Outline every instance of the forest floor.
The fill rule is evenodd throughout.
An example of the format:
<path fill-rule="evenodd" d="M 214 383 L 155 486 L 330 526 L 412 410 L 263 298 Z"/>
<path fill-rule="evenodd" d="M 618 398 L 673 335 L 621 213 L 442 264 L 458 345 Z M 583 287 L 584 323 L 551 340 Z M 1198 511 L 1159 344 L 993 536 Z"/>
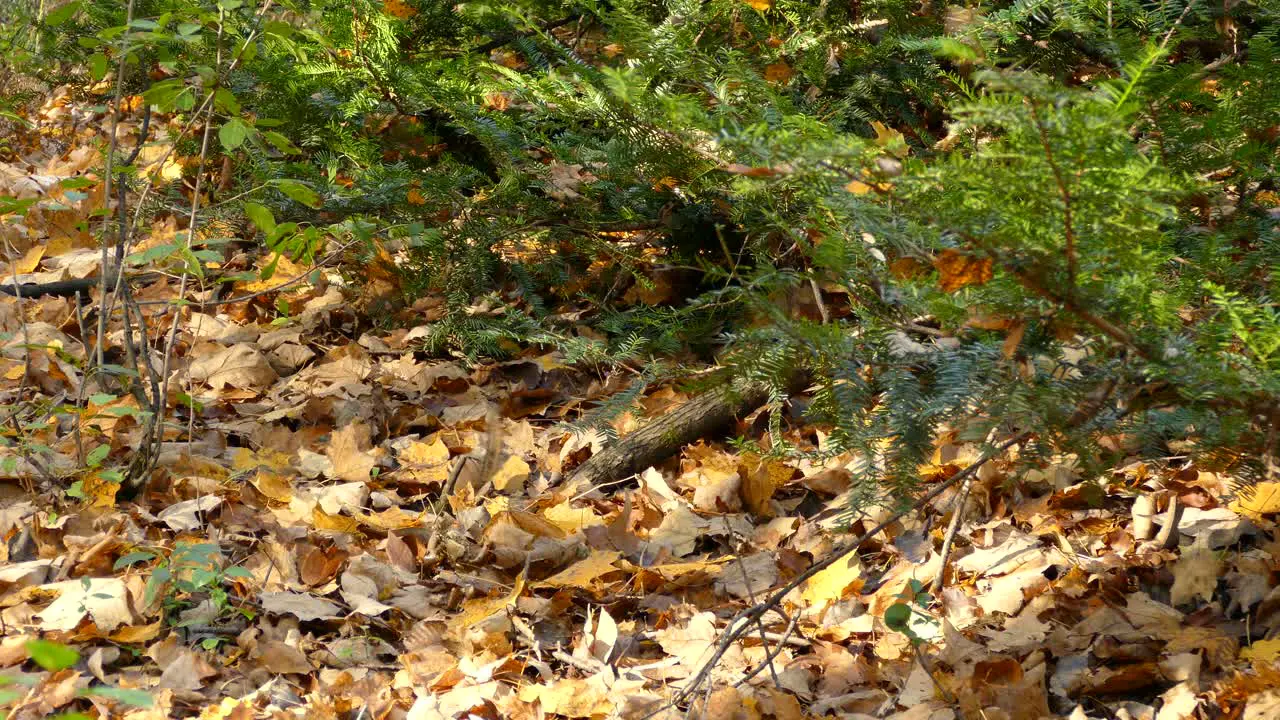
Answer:
<path fill-rule="evenodd" d="M 701 687 L 679 709 L 666 706 L 707 663 L 733 618 L 892 513 L 879 506 L 848 515 L 859 458 L 841 455 L 823 463 L 762 458 L 710 437 L 636 477 L 598 486 L 575 482 L 572 470 L 604 445 L 603 435 L 572 432 L 564 423 L 627 386 L 631 378 L 570 366 L 546 348 L 520 348 L 511 360 L 473 364 L 425 356 L 418 342 L 440 303 L 429 297 L 415 305 L 416 325 L 376 331 L 337 277 L 281 261 L 274 281 L 238 283 L 231 294 L 247 301 L 172 309 L 182 281 L 162 273 L 138 282 L 132 292 L 147 318 L 158 359 L 172 347 L 165 440 L 145 492 L 125 499 L 113 477 L 138 451 L 145 419 L 136 396 L 82 370 L 87 349 L 72 297 L 0 298 L 0 391 L 6 399 L 0 510 L 0 676 L 11 719 L 78 712 L 90 717 L 513 719 L 682 717 L 792 720 L 825 716 L 903 720 L 1280 718 L 1280 626 L 1279 486 L 1265 485 L 1244 499 L 1231 493 L 1232 479 L 1178 464 L 1129 464 L 1101 477 L 1081 477 L 1070 457 L 1018 478 L 1009 473 L 1012 456 L 996 458 L 974 474 L 964 503 L 954 486 L 799 585 L 726 647 Z M 0 195 L 38 199 L 23 217 L 2 218 L 11 276 L 30 283 L 94 277 L 102 256 L 88 229 L 102 192 L 50 193 L 46 189 L 98 163 L 94 110 L 54 99 L 41 112 L 42 141 L 0 164 Z M 923 490 L 937 487 L 978 459 L 980 448 L 940 436 L 933 464 L 919 468 Z M 679 385 L 653 387 L 613 425 L 622 436 L 690 399 Z M 822 449 L 825 433 L 784 408 L 783 429 L 795 446 Z M 149 226 L 134 253 L 174 243 L 176 217 Z M 942 565 L 943 538 L 956 512 L 962 513 L 942 591 L 926 593 Z M 726 434 L 764 442 L 763 412 L 741 418 Z M 141 172 L 182 172 L 165 153 L 145 149 Z M 106 346 L 118 347 L 124 331 L 118 317 L 107 325 Z"/>

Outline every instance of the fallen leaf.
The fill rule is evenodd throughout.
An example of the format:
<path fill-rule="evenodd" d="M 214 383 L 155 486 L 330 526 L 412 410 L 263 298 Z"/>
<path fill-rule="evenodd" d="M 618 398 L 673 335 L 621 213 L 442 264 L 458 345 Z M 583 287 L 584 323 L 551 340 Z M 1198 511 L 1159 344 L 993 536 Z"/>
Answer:
<path fill-rule="evenodd" d="M 320 620 L 331 620 L 341 618 L 339 605 L 328 600 L 309 594 L 286 592 L 266 592 L 261 594 L 260 599 L 264 611 L 276 614 L 289 614 L 303 621 Z"/>
<path fill-rule="evenodd" d="M 701 534 L 701 525 L 696 515 L 682 503 L 677 502 L 670 504 L 660 525 L 650 533 L 650 539 L 653 543 L 669 548 L 673 556 L 680 557 L 692 553 Z"/>
<path fill-rule="evenodd" d="M 793 77 L 794 71 L 786 62 L 778 62 L 767 65 L 764 70 L 764 77 L 767 82 L 778 84 L 785 84 Z"/>
<path fill-rule="evenodd" d="M 255 347 L 246 343 L 242 343 L 224 348 L 220 348 L 199 356 L 190 366 L 190 375 L 194 381 L 206 383 L 216 391 L 230 386 L 238 389 L 259 391 L 265 389 L 277 380 L 278 376 L 265 355 Z"/>
<path fill-rule="evenodd" d="M 1228 505 L 1229 509 L 1238 514 L 1257 520 L 1262 520 L 1264 515 L 1274 515 L 1280 513 L 1280 482 L 1260 482 L 1251 488 L 1242 491 L 1240 495 Z"/>
<path fill-rule="evenodd" d="M 839 558 L 829 566 L 808 579 L 800 588 L 800 597 L 810 610 L 819 611 L 831 603 L 841 600 L 848 594 L 860 590 L 865 581 L 859 556 L 855 548 Z"/>
<path fill-rule="evenodd" d="M 353 422 L 334 432 L 326 449 L 326 454 L 333 462 L 334 474 L 339 478 L 354 482 L 362 482 L 368 480 L 370 472 L 376 466 L 376 461 L 369 451 L 371 446 L 370 430 L 368 426 L 361 422 Z"/>
<path fill-rule="evenodd" d="M 516 456 L 508 456 L 503 463 L 494 473 L 492 479 L 494 489 L 509 494 L 515 494 L 524 492 L 524 486 L 530 475 L 531 469 L 529 464 L 521 458 Z"/>
<path fill-rule="evenodd" d="M 1205 602 L 1212 600 L 1219 579 L 1220 563 L 1216 553 L 1207 547 L 1197 544 L 1184 551 L 1179 559 L 1173 566 L 1174 582 L 1170 590 L 1170 601 L 1172 605 L 1178 606 L 1199 600 Z"/>
<path fill-rule="evenodd" d="M 534 587 L 573 587 L 581 589 L 589 589 L 594 582 L 602 576 L 620 570 L 613 564 L 622 556 L 622 552 L 597 550 L 590 555 L 548 578 L 540 582 L 534 583 Z"/>
<path fill-rule="evenodd" d="M 419 13 L 416 9 L 403 0 L 384 0 L 383 12 L 391 16 L 403 20 L 409 19 Z"/>
<path fill-rule="evenodd" d="M 174 530 L 196 530 L 205 526 L 208 520 L 208 515 L 222 504 L 222 498 L 212 495 L 207 495 L 172 504 L 157 514 L 157 518 Z"/>
<path fill-rule="evenodd" d="M 90 618 L 101 632 L 109 632 L 123 625 L 133 625 L 135 618 L 128 601 L 129 592 L 122 578 L 108 578 L 86 578 L 79 580 L 71 580 L 40 586 L 39 591 L 57 596 L 52 604 L 37 614 L 40 629 L 47 631 L 72 631 L 86 618 Z"/>
<path fill-rule="evenodd" d="M 464 603 L 462 613 L 452 620 L 456 627 L 463 628 L 468 628 L 513 605 L 523 592 L 525 585 L 525 576 L 523 572 L 517 578 L 511 592 L 503 596 L 471 600 Z"/>
<path fill-rule="evenodd" d="M 426 485 L 442 485 L 448 477 L 450 469 L 450 451 L 438 434 L 432 442 L 413 442 L 399 453 L 398 459 L 404 471 L 416 482 Z"/>
<path fill-rule="evenodd" d="M 764 596 L 779 581 L 778 562 L 776 554 L 771 552 L 761 552 L 744 558 L 728 562 L 724 567 L 716 583 L 717 589 L 740 599 L 754 601 Z"/>
<path fill-rule="evenodd" d="M 279 674 L 309 674 L 315 669 L 300 650 L 281 641 L 267 641 L 259 644 L 258 649 L 258 660 L 265 669 L 272 673 Z"/>
<path fill-rule="evenodd" d="M 1241 649 L 1239 654 L 1240 658 L 1254 662 L 1268 665 L 1280 660 L 1280 638 L 1255 641 L 1250 645 Z"/>

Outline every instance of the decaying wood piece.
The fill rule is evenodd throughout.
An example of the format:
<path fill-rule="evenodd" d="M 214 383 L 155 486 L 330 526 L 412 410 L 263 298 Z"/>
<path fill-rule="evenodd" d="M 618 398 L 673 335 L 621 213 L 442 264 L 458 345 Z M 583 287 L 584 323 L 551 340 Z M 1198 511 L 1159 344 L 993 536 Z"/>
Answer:
<path fill-rule="evenodd" d="M 693 398 L 622 438 L 591 457 L 575 470 L 570 480 L 576 484 L 581 483 L 595 485 L 625 478 L 663 461 L 680 450 L 684 446 L 723 428 L 735 419 L 745 416 L 769 400 L 769 391 L 762 383 L 744 386 L 724 385 Z"/>

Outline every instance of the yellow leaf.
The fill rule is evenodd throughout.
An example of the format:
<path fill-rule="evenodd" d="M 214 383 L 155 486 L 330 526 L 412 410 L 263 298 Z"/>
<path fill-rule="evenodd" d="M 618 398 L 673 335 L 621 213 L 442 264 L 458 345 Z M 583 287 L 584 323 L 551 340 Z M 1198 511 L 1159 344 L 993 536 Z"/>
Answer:
<path fill-rule="evenodd" d="M 598 516 L 590 508 L 574 508 L 568 499 L 560 504 L 550 507 L 543 511 L 543 516 L 549 521 L 568 533 L 580 532 L 587 527 L 604 524 L 604 520 Z"/>
<path fill-rule="evenodd" d="M 801 588 L 801 599 L 813 608 L 820 608 L 844 598 L 846 594 L 859 591 L 865 581 L 862 575 L 862 568 L 855 549 L 836 560 L 833 564 L 814 575 Z"/>
<path fill-rule="evenodd" d="M 368 480 L 370 472 L 377 463 L 371 452 L 371 430 L 364 422 L 353 422 L 345 425 L 331 434 L 326 453 L 333 463 L 335 476 L 351 482 L 362 482 Z"/>
<path fill-rule="evenodd" d="M 601 551 L 597 550 L 587 557 L 577 562 L 545 580 L 535 584 L 536 587 L 554 587 L 558 588 L 571 587 L 586 589 L 599 577 L 620 570 L 612 564 L 619 559 L 622 554 L 616 551 Z"/>
<path fill-rule="evenodd" d="M 1251 660 L 1259 664 L 1271 665 L 1280 659 L 1280 638 L 1255 641 L 1249 646 L 1241 649 L 1239 654 L 1241 659 Z"/>
<path fill-rule="evenodd" d="M 398 507 L 392 507 L 377 513 L 362 513 L 357 516 L 359 521 L 368 526 L 384 532 L 420 526 L 420 515 L 409 513 Z"/>
<path fill-rule="evenodd" d="M 312 524 L 316 529 L 351 534 L 356 534 L 359 529 L 359 523 L 354 519 L 338 515 L 332 515 L 325 512 L 317 505 L 313 510 Z"/>
<path fill-rule="evenodd" d="M 501 112 L 506 111 L 510 105 L 510 98 L 506 93 L 496 92 L 485 94 L 483 104 L 485 108 Z"/>
<path fill-rule="evenodd" d="M 525 587 L 525 574 L 522 572 L 515 582 L 513 589 L 508 595 L 499 597 L 474 599 L 463 603 L 463 611 L 456 619 L 457 626 L 465 629 L 513 605 L 522 593 Z"/>
<path fill-rule="evenodd" d="M 494 488 L 500 492 L 517 493 L 523 491 L 525 483 L 530 475 L 530 466 L 525 460 L 516 456 L 509 456 L 495 472 L 492 480 Z"/>
<path fill-rule="evenodd" d="M 232 469 L 238 471 L 255 470 L 262 468 L 278 472 L 287 471 L 290 467 L 292 458 L 289 454 L 273 450 L 269 448 L 263 448 L 256 452 L 248 448 L 236 448 L 232 455 Z"/>
<path fill-rule="evenodd" d="M 91 507 L 106 508 L 114 507 L 116 500 L 116 494 L 120 487 L 120 483 L 102 478 L 100 472 L 94 472 L 83 479 L 81 489 L 87 499 L 91 500 Z"/>
<path fill-rule="evenodd" d="M 762 515 L 768 510 L 770 500 L 775 492 L 792 478 L 796 471 L 790 466 L 775 460 L 762 459 L 747 462 L 747 472 L 741 487 L 742 498 L 747 507 L 753 514 Z"/>
<path fill-rule="evenodd" d="M 874 189 L 873 186 L 855 179 L 851 181 L 845 186 L 845 190 L 855 195 L 864 195 L 869 193 Z"/>
<path fill-rule="evenodd" d="M 565 531 L 555 524 L 538 515 L 526 511 L 516 510 L 509 510 L 493 514 L 489 527 L 505 522 L 513 524 L 522 530 L 535 536 L 556 539 L 562 539 L 568 536 Z"/>
<path fill-rule="evenodd" d="M 45 253 L 45 247 L 41 245 L 30 247 L 21 259 L 17 260 L 14 264 L 14 271 L 20 274 L 32 273 L 38 266 Z"/>
<path fill-rule="evenodd" d="M 162 621 L 157 621 L 147 625 L 122 626 L 107 636 L 111 641 L 122 643 L 140 643 L 149 641 L 157 637 L 161 631 Z"/>
<path fill-rule="evenodd" d="M 760 12 L 765 12 L 769 10 L 773 7 L 773 0 L 744 0 L 745 3 L 754 9 Z"/>
<path fill-rule="evenodd" d="M 983 285 L 993 278 L 993 261 L 989 258 L 980 258 L 952 249 L 947 249 L 940 252 L 934 261 L 934 267 L 938 271 L 941 290 L 949 293 L 969 285 Z"/>
<path fill-rule="evenodd" d="M 271 500 L 286 503 L 292 499 L 292 488 L 287 476 L 267 470 L 259 469 L 256 475 L 250 482 L 258 491 Z"/>
<path fill-rule="evenodd" d="M 450 468 L 449 464 L 450 456 L 449 450 L 438 434 L 432 442 L 414 442 L 404 449 L 398 457 L 403 468 L 414 481 L 423 484 L 443 484 L 448 477 Z"/>
<path fill-rule="evenodd" d="M 1254 519 L 1261 519 L 1262 516 L 1280 513 L 1280 482 L 1260 482 L 1230 503 L 1228 507 L 1238 514 Z"/>
<path fill-rule="evenodd" d="M 542 713 L 570 718 L 601 718 L 614 715 L 617 705 L 627 694 L 607 685 L 602 673 L 584 679 L 568 678 L 557 680 L 549 685 L 538 685 L 528 684 L 519 689 L 518 698 L 525 703 L 532 703 L 536 700 Z"/>
<path fill-rule="evenodd" d="M 876 145 L 887 150 L 893 154 L 901 157 L 906 155 L 908 150 L 905 139 L 902 133 L 896 130 L 886 127 L 883 123 L 873 120 L 871 124 L 877 136 L 875 140 Z"/>

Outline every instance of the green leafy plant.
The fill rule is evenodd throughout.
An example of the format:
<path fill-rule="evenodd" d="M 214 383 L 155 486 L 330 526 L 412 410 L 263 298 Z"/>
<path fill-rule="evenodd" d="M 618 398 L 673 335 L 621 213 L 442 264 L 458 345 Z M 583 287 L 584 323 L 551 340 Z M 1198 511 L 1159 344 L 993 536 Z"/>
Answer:
<path fill-rule="evenodd" d="M 926 590 L 924 584 L 912 578 L 905 589 L 901 592 L 897 601 L 885 609 L 883 617 L 886 626 L 907 636 L 913 645 L 918 645 L 940 637 L 940 621 L 931 611 L 935 599 Z"/>
<path fill-rule="evenodd" d="M 81 659 L 79 651 L 61 643 L 40 639 L 32 639 L 24 644 L 31 661 L 47 672 L 57 672 L 74 667 Z M 77 691 L 80 697 L 96 697 L 108 699 L 134 708 L 150 708 L 154 703 L 150 693 L 142 690 L 118 687 L 106 684 L 95 684 Z M 3 689 L 7 685 L 18 683 L 35 685 L 36 678 L 16 678 L 0 675 L 0 706 L 21 698 L 24 693 Z M 77 720 L 90 717 L 81 713 L 69 712 L 54 716 L 60 720 Z"/>
<path fill-rule="evenodd" d="M 161 597 L 168 616 L 173 616 L 177 612 L 207 599 L 220 616 L 246 612 L 232 604 L 229 586 L 233 580 L 251 578 L 249 571 L 237 565 L 227 565 L 218 544 L 180 541 L 167 553 L 151 550 L 137 550 L 121 556 L 113 566 L 117 570 L 137 564 L 155 561 L 146 585 L 145 602 L 150 603 Z"/>

